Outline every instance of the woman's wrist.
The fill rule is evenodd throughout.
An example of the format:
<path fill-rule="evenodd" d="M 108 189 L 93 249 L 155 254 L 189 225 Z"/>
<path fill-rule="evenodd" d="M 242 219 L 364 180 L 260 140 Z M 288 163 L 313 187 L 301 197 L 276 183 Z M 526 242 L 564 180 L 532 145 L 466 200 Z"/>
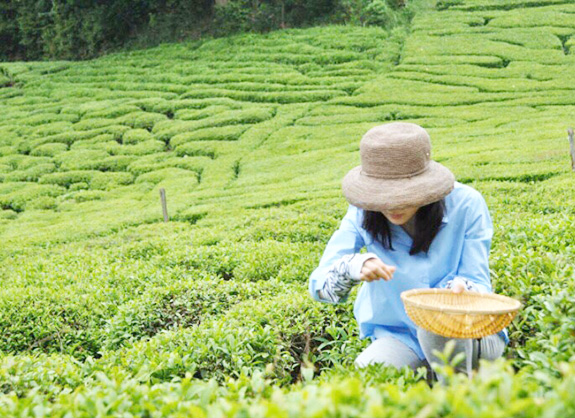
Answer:
<path fill-rule="evenodd" d="M 321 289 L 318 290 L 318 295 L 321 300 L 333 303 L 337 303 L 345 301 L 349 293 L 354 286 L 361 282 L 360 276 L 362 267 L 365 261 L 371 258 L 377 257 L 377 255 L 370 253 L 360 254 L 362 253 L 356 253 L 352 254 L 347 254 L 334 262 L 327 273 L 326 279 Z"/>

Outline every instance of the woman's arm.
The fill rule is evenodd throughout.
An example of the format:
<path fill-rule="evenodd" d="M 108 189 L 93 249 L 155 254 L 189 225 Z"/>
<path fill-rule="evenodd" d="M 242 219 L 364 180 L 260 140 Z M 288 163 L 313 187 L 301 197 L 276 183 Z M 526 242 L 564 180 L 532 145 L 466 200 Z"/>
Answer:
<path fill-rule="evenodd" d="M 467 210 L 463 245 L 459 262 L 455 276 L 447 277 L 438 283 L 437 287 L 446 287 L 450 288 L 454 285 L 456 281 L 464 282 L 468 290 L 474 290 L 480 292 L 491 292 L 491 284 L 489 272 L 489 255 L 493 233 L 493 224 L 485 201 L 479 192 L 476 191 L 470 195 L 470 200 Z"/>
<path fill-rule="evenodd" d="M 359 281 L 359 276 L 363 262 L 367 259 L 365 254 L 358 254 L 361 249 L 365 245 L 362 237 L 358 229 L 359 208 L 349 204 L 348 210 L 341 223 L 330 239 L 324 251 L 318 267 L 311 274 L 309 280 L 309 290 L 312 297 L 318 301 L 332 303 L 336 303 L 344 301 L 352 287 Z"/>
<path fill-rule="evenodd" d="M 372 253 L 359 254 L 355 253 L 345 255 L 340 259 L 336 261 L 328 271 L 326 279 L 322 288 L 318 290 L 318 300 L 331 303 L 338 303 L 346 301 L 353 286 L 361 282 L 360 275 L 363 264 L 368 259 L 378 257 Z"/>

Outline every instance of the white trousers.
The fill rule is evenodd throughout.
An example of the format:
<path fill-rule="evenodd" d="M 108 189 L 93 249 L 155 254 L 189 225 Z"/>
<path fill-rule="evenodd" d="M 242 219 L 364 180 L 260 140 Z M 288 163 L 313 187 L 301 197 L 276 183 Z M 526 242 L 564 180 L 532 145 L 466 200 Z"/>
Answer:
<path fill-rule="evenodd" d="M 381 363 L 399 368 L 407 366 L 413 369 L 426 366 L 429 370 L 432 363 L 441 363 L 440 359 L 433 353 L 435 349 L 442 353 L 445 345 L 450 339 L 418 328 L 417 336 L 425 357 L 422 361 L 411 348 L 400 341 L 390 336 L 381 337 L 372 342 L 356 359 L 355 363 L 357 367 L 363 367 L 375 363 Z M 471 373 L 471 369 L 476 369 L 480 359 L 494 360 L 502 355 L 505 348 L 505 342 L 499 335 L 495 334 L 479 339 L 454 339 L 456 342 L 452 357 L 461 352 L 465 353 L 465 360 L 456 367 L 456 371 Z"/>

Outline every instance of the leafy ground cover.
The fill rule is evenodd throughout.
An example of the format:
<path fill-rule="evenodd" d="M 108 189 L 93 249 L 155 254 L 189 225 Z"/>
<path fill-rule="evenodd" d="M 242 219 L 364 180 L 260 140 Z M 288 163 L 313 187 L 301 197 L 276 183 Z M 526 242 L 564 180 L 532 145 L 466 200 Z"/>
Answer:
<path fill-rule="evenodd" d="M 575 6 L 567 1 L 421 0 L 411 27 L 387 31 L 373 27 L 331 26 L 232 37 L 116 54 L 85 62 L 0 63 L 0 259 L 0 411 L 3 416 L 368 416 L 569 416 L 573 414 L 573 357 L 575 198 L 565 130 L 573 123 Z M 392 119 L 414 122 L 426 127 L 432 136 L 433 158 L 448 166 L 460 180 L 480 190 L 488 202 L 496 229 L 490 263 L 495 291 L 519 298 L 526 305 L 509 329 L 511 341 L 503 360 L 484 367 L 471 383 L 445 369 L 448 385 L 430 388 L 417 373 L 375 367 L 358 372 L 351 363 L 368 341 L 359 341 L 350 303 L 334 306 L 315 303 L 307 293 L 307 279 L 347 207 L 339 189 L 342 176 L 359 162 L 359 139 L 369 128 Z M 171 221 L 163 224 L 158 189 L 166 188 Z"/>

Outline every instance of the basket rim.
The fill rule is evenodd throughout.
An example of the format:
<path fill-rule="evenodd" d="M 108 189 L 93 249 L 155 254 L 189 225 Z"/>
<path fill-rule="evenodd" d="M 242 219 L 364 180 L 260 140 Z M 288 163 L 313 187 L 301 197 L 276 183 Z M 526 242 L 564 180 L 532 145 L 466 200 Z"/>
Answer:
<path fill-rule="evenodd" d="M 477 298 L 488 299 L 494 299 L 503 302 L 509 306 L 509 308 L 497 309 L 489 309 L 481 310 L 475 309 L 455 308 L 447 306 L 439 306 L 426 303 L 413 301 L 410 297 L 423 294 L 452 294 L 452 290 L 448 289 L 428 288 L 422 289 L 413 289 L 402 292 L 400 296 L 404 304 L 416 308 L 448 314 L 485 315 L 496 315 L 512 313 L 517 311 L 522 307 L 522 303 L 515 299 L 502 295 L 491 293 L 482 293 L 471 291 L 465 291 L 465 295 Z"/>

